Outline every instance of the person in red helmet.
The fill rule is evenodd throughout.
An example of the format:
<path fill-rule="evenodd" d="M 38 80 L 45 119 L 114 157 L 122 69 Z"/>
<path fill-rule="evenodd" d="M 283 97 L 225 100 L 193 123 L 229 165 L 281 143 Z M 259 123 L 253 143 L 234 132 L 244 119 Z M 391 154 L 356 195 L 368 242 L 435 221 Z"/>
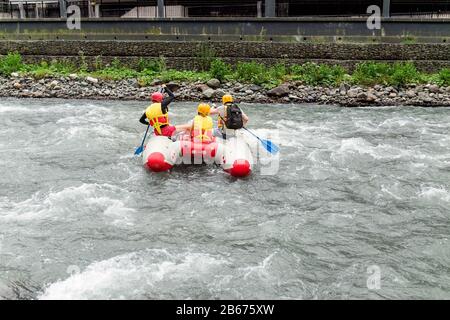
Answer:
<path fill-rule="evenodd" d="M 143 124 L 147 125 L 151 125 L 154 129 L 155 135 L 160 135 L 170 137 L 176 132 L 176 126 L 170 125 L 169 120 L 168 112 L 169 112 L 168 106 L 175 98 L 173 92 L 164 85 L 162 87 L 168 96 L 164 98 L 164 94 L 160 92 L 156 92 L 151 95 L 152 104 L 147 108 L 141 117 L 139 121 Z"/>

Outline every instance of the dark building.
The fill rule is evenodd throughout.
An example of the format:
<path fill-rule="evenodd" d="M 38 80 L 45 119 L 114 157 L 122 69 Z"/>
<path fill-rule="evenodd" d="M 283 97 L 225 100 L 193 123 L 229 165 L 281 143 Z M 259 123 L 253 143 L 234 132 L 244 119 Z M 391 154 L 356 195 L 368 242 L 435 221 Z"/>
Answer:
<path fill-rule="evenodd" d="M 61 4 L 69 5 L 76 4 L 81 8 L 82 15 L 86 17 L 119 17 L 128 18 L 171 17 L 269 17 L 285 17 L 320 16 L 327 17 L 355 17 L 367 15 L 367 8 L 371 5 L 376 5 L 383 9 L 384 15 L 425 17 L 429 18 L 438 17 L 450 17 L 450 0 L 311 0 L 218 0 L 214 1 L 206 0 L 27 0 L 0 0 L 0 18 L 21 17 L 25 18 L 48 17 L 57 17 L 65 11 L 60 9 Z"/>

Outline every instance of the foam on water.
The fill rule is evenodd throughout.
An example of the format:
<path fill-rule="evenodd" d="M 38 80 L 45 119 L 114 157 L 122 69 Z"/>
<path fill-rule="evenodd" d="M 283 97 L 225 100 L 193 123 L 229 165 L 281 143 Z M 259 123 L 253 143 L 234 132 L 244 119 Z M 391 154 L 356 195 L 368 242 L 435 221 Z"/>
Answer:
<path fill-rule="evenodd" d="M 124 225 L 133 225 L 134 218 L 133 217 L 134 209 L 125 207 L 126 194 L 124 198 L 123 190 L 115 186 L 107 184 L 83 184 L 77 187 L 69 187 L 59 191 L 51 191 L 47 194 L 40 191 L 32 195 L 32 197 L 24 201 L 17 203 L 13 203 L 8 200 L 0 202 L 0 221 L 10 222 L 15 221 L 42 220 L 46 219 L 59 220 L 71 220 L 80 218 L 78 215 L 82 213 L 95 216 L 101 214 L 112 219 L 111 223 L 117 226 Z"/>
<path fill-rule="evenodd" d="M 425 186 L 423 187 L 422 187 L 418 195 L 422 198 L 432 201 L 436 201 L 450 202 L 450 193 L 446 187 L 442 186 L 436 187 Z"/>
<path fill-rule="evenodd" d="M 208 254 L 188 252 L 182 253 L 170 253 L 166 250 L 160 249 L 149 249 L 149 250 L 127 254 L 91 264 L 79 274 L 75 274 L 66 279 L 50 284 L 39 297 L 39 299 L 138 299 L 146 298 L 157 299 L 174 298 L 173 290 L 182 288 L 189 289 L 183 293 L 181 298 L 186 299 L 195 298 L 196 291 L 208 286 L 208 279 L 212 279 L 220 267 L 228 262 L 220 257 L 216 257 Z"/>

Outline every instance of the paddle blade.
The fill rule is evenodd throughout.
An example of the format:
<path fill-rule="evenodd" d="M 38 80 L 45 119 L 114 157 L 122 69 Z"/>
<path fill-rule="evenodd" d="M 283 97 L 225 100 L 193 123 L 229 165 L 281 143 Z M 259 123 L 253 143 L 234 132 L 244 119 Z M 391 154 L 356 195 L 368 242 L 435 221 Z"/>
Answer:
<path fill-rule="evenodd" d="M 273 141 L 267 140 L 261 140 L 261 142 L 264 148 L 270 153 L 275 155 L 275 154 L 279 152 L 279 147 L 275 144 L 271 142 Z"/>
<path fill-rule="evenodd" d="M 143 146 L 141 146 L 137 148 L 135 152 L 135 155 L 140 155 L 143 151 Z"/>

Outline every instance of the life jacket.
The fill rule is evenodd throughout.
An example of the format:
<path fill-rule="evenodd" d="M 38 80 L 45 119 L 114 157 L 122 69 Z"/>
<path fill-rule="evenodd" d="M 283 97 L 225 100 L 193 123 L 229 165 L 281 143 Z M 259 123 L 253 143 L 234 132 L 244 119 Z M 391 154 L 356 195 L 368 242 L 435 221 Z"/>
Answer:
<path fill-rule="evenodd" d="M 161 127 L 167 125 L 169 125 L 169 118 L 168 113 L 163 114 L 161 103 L 154 103 L 148 107 L 145 112 L 150 124 L 155 130 L 157 134 L 162 135 L 161 131 Z"/>
<path fill-rule="evenodd" d="M 225 110 L 225 117 L 221 117 L 219 114 L 218 125 L 219 128 L 224 128 L 224 124 L 227 129 L 240 129 L 244 126 L 243 122 L 242 111 L 236 104 L 232 103 L 228 103 L 224 106 Z"/>
<path fill-rule="evenodd" d="M 192 129 L 191 132 L 191 137 L 195 140 L 203 142 L 210 142 L 214 140 L 213 136 L 213 121 L 211 117 L 210 116 L 204 117 L 200 115 L 198 115 L 194 117 Z"/>

